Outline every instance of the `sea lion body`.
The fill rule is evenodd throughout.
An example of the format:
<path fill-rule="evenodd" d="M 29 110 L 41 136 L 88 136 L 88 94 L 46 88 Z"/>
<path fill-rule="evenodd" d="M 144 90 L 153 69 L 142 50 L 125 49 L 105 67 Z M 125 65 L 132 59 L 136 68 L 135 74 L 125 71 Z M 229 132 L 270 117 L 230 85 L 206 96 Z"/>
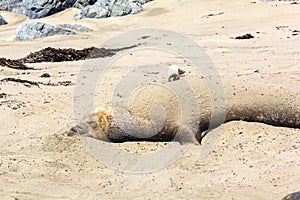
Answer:
<path fill-rule="evenodd" d="M 93 137 L 101 140 L 115 142 L 120 142 L 141 140 L 148 141 L 179 141 L 183 143 L 188 143 L 198 141 L 200 144 L 205 131 L 210 130 L 228 121 L 239 120 L 265 123 L 270 125 L 296 128 L 300 128 L 300 114 L 299 87 L 295 90 L 287 88 L 277 87 L 251 80 L 247 81 L 235 80 L 223 80 L 222 84 L 218 82 L 218 86 L 224 93 L 224 95 L 220 95 L 216 92 L 218 88 L 210 88 L 208 79 L 212 80 L 215 77 L 201 77 L 192 71 L 187 74 L 184 78 L 176 81 L 159 83 L 144 85 L 135 91 L 126 107 L 116 105 L 104 106 L 96 108 L 90 115 L 70 130 L 69 135 L 79 134 Z M 214 91 L 217 97 L 223 100 L 213 108 L 213 103 L 217 98 L 213 97 Z M 219 116 L 224 117 L 220 120 L 216 121 L 212 121 L 213 116 Z M 188 91 L 184 85 L 190 87 L 192 92 Z"/>

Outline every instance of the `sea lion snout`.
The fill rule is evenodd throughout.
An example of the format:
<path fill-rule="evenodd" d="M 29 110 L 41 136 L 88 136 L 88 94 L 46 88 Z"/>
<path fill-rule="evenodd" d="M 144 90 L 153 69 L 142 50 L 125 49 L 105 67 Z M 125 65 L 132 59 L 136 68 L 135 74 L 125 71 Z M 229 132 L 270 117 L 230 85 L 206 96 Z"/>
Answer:
<path fill-rule="evenodd" d="M 71 128 L 68 133 L 68 136 L 73 136 L 77 134 L 82 135 L 88 135 L 89 133 L 89 128 L 88 126 L 83 124 L 78 124 L 80 125 L 77 125 Z"/>
<path fill-rule="evenodd" d="M 106 141 L 106 137 L 105 132 L 109 123 L 107 117 L 108 117 L 106 113 L 102 110 L 95 112 L 93 112 L 88 116 L 84 118 L 75 126 L 70 129 L 68 133 L 68 136 L 80 135 L 86 137 L 90 137 Z"/>

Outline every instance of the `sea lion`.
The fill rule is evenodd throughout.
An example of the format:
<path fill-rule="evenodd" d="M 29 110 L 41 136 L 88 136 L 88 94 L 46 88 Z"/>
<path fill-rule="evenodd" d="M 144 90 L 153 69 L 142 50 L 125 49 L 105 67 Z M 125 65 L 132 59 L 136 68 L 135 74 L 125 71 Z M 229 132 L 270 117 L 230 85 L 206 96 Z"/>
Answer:
<path fill-rule="evenodd" d="M 247 81 L 243 80 L 224 80 L 221 86 L 225 96 L 216 96 L 219 98 L 224 98 L 224 104 L 213 107 L 213 102 L 212 93 L 215 92 L 214 88 L 209 88 L 205 78 L 201 78 L 193 73 L 190 73 L 182 79 L 175 81 L 164 83 L 169 87 L 164 87 L 160 85 L 150 84 L 142 87 L 136 92 L 138 95 L 131 99 L 128 107 L 119 107 L 115 105 L 105 105 L 96 109 L 87 117 L 69 131 L 68 135 L 80 134 L 90 136 L 101 140 L 115 142 L 120 142 L 141 140 L 146 141 L 170 141 L 174 140 L 183 143 L 200 143 L 204 135 L 205 131 L 210 130 L 228 121 L 239 120 L 254 122 L 260 122 L 276 126 L 281 126 L 295 128 L 300 128 L 300 114 L 299 88 L 290 89 L 262 83 L 251 80 Z M 187 107 L 183 108 L 181 101 L 188 105 L 195 103 L 199 106 L 199 113 L 183 113 Z M 184 83 L 183 81 L 187 81 L 192 89 L 194 98 L 191 98 L 191 93 L 187 92 L 186 88 L 181 88 Z M 216 122 L 212 122 L 212 116 L 222 115 L 224 111 L 224 119 L 220 120 Z M 161 108 L 153 112 L 157 115 L 151 115 L 151 110 L 154 105 L 159 105 Z M 175 89 L 173 94 L 169 89 L 171 86 Z M 189 118 L 184 124 L 182 118 Z"/>

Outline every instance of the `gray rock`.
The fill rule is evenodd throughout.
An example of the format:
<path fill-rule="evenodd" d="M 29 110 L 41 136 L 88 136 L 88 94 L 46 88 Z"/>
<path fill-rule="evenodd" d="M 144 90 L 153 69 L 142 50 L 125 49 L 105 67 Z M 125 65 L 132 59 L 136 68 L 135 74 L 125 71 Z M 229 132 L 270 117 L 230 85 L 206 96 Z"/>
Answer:
<path fill-rule="evenodd" d="M 19 26 L 16 31 L 16 39 L 19 40 L 30 40 L 43 37 L 55 35 L 73 35 L 76 33 L 75 32 L 61 28 L 56 27 L 51 25 L 39 22 L 32 20 L 26 20 L 20 25 Z"/>
<path fill-rule="evenodd" d="M 149 2 L 154 0 L 134 0 L 132 1 L 137 1 L 138 2 L 142 5 L 144 5 L 144 4 Z"/>
<path fill-rule="evenodd" d="M 81 9 L 81 13 L 79 14 L 74 15 L 74 19 L 76 20 L 84 18 L 102 18 L 114 16 L 121 16 L 129 14 L 135 14 L 140 12 L 143 10 L 142 5 L 152 0 L 97 0 L 97 2 L 92 5 L 89 5 Z"/>
<path fill-rule="evenodd" d="M 74 18 L 75 20 L 83 18 L 96 18 L 96 19 L 100 18 L 104 18 L 109 16 L 110 8 L 109 2 L 106 0 L 97 0 L 97 1 L 94 5 L 90 5 L 83 8 L 80 14 L 75 15 Z"/>
<path fill-rule="evenodd" d="M 12 12 L 21 13 L 27 15 L 30 19 L 40 18 L 54 14 L 72 6 L 81 9 L 81 13 L 74 16 L 75 20 L 83 18 L 103 18 L 113 16 L 120 16 L 130 14 L 134 14 L 138 13 L 142 11 L 142 5 L 152 0 L 0 0 L 0 10 L 3 10 Z"/>
<path fill-rule="evenodd" d="M 81 14 L 80 14 L 75 14 L 73 18 L 76 22 L 78 20 L 84 18 Z"/>
<path fill-rule="evenodd" d="M 89 5 L 93 5 L 95 4 L 97 0 L 78 0 L 74 3 L 73 7 L 77 8 L 82 9 L 87 6 Z"/>
<path fill-rule="evenodd" d="M 111 3 L 111 9 L 110 16 L 121 16 L 126 15 L 131 13 L 132 9 L 130 4 L 128 0 L 113 0 Z"/>
<path fill-rule="evenodd" d="M 3 10 L 12 12 L 21 13 L 26 15 L 30 18 L 40 18 L 51 15 L 55 13 L 59 12 L 67 8 L 71 7 L 75 4 L 76 0 L 0 0 L 0 10 Z"/>
<path fill-rule="evenodd" d="M 23 5 L 22 0 L 0 0 L 0 10 L 2 10 L 12 12 L 19 13 L 23 13 Z"/>
<path fill-rule="evenodd" d="M 74 4 L 76 0 L 23 0 L 23 10 L 24 14 L 28 16 L 32 19 L 45 17 L 61 11 L 74 5 Z"/>
<path fill-rule="evenodd" d="M 0 25 L 4 25 L 8 23 L 6 21 L 0 14 Z"/>
<path fill-rule="evenodd" d="M 142 11 L 143 10 L 142 5 L 142 3 L 141 2 L 137 0 L 134 0 L 130 2 L 131 10 L 130 14 L 136 14 Z"/>
<path fill-rule="evenodd" d="M 54 26 L 57 26 L 55 27 L 67 29 L 71 29 L 79 31 L 84 31 L 86 32 L 91 30 L 87 27 L 79 24 L 58 24 Z"/>

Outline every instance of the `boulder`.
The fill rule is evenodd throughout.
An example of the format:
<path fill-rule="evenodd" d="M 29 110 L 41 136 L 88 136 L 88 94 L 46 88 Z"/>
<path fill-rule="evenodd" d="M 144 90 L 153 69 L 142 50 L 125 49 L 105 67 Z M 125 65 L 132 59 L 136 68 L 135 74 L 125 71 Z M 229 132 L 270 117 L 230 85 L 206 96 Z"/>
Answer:
<path fill-rule="evenodd" d="M 97 0 L 97 2 L 93 5 L 89 5 L 85 7 L 82 9 L 80 14 L 75 15 L 74 18 L 75 20 L 83 18 L 96 18 L 96 19 L 100 18 L 104 18 L 109 16 L 110 8 L 109 2 L 106 0 Z"/>
<path fill-rule="evenodd" d="M 126 15 L 131 13 L 132 9 L 130 4 L 128 0 L 113 0 L 111 3 L 111 7 L 110 16 L 121 16 Z"/>
<path fill-rule="evenodd" d="M 23 13 L 23 5 L 22 0 L 0 0 L 0 10 L 2 10 L 12 12 L 19 13 Z"/>
<path fill-rule="evenodd" d="M 32 19 L 45 17 L 61 11 L 65 9 L 73 6 L 76 0 L 23 0 L 23 13 L 28 16 Z"/>
<path fill-rule="evenodd" d="M 152 0 L 97 0 L 96 3 L 87 6 L 81 9 L 81 13 L 74 16 L 75 21 L 76 20 L 84 18 L 102 18 L 114 16 L 121 16 L 129 14 L 135 14 L 140 12 L 143 10 L 142 5 Z"/>
<path fill-rule="evenodd" d="M 43 22 L 38 22 L 34 20 L 26 20 L 20 25 L 19 26 L 16 31 L 16 39 L 19 40 L 30 40 L 43 37 L 55 35 L 73 35 L 76 33 L 75 32 L 61 28 L 53 26 L 49 24 L 41 23 Z"/>
<path fill-rule="evenodd" d="M 95 4 L 97 0 L 78 0 L 74 3 L 73 7 L 77 8 L 82 9 L 87 6 L 90 5 L 91 5 Z"/>
<path fill-rule="evenodd" d="M 136 14 L 142 11 L 143 10 L 142 5 L 143 4 L 145 4 L 140 2 L 142 1 L 134 0 L 130 2 L 131 10 L 130 14 Z M 145 2 L 144 0 L 143 2 Z"/>
<path fill-rule="evenodd" d="M 89 18 L 103 18 L 113 16 L 120 16 L 130 14 L 134 14 L 138 13 L 142 11 L 142 5 L 152 0 L 0 0 L 0 10 L 3 10 L 12 12 L 21 13 L 26 15 L 32 19 L 40 18 L 48 16 L 64 10 L 70 7 L 75 7 L 81 9 L 81 13 L 74 16 L 74 19 Z"/>
<path fill-rule="evenodd" d="M 0 25 L 4 25 L 8 23 L 6 21 L 0 14 Z"/>

